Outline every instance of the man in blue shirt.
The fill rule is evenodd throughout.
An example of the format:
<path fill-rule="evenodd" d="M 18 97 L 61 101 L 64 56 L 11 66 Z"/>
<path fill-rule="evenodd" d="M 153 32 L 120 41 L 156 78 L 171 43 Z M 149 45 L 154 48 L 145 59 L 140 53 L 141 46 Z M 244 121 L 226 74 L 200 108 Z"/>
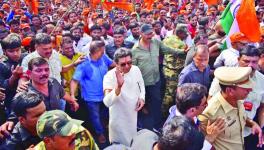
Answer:
<path fill-rule="evenodd" d="M 104 130 L 100 120 L 100 107 L 103 103 L 103 99 L 104 95 L 103 90 L 103 79 L 109 68 L 114 66 L 115 65 L 111 59 L 104 54 L 105 49 L 105 45 L 103 41 L 92 41 L 90 47 L 90 55 L 86 58 L 84 62 L 77 66 L 70 85 L 71 96 L 74 97 L 75 92 L 77 89 L 77 85 L 80 84 L 81 90 L 81 95 L 84 100 L 86 105 L 85 104 L 86 110 L 90 111 L 89 112 L 89 116 L 96 133 L 98 135 L 98 139 L 99 143 L 105 143 L 106 140 L 104 134 Z"/>
<path fill-rule="evenodd" d="M 185 83 L 199 83 L 207 87 L 207 89 L 209 89 L 210 83 L 210 77 L 209 79 L 210 72 L 210 68 L 208 64 L 209 60 L 209 51 L 207 46 L 202 44 L 197 46 L 194 57 L 193 58 L 193 62 L 187 66 L 183 69 L 179 76 L 179 80 L 178 84 L 179 86 Z"/>

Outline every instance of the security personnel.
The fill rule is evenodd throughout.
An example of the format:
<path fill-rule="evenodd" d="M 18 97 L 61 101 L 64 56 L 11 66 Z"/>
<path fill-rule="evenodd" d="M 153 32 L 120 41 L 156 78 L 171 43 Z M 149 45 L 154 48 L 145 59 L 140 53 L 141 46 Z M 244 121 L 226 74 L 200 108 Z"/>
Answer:
<path fill-rule="evenodd" d="M 199 118 L 201 124 L 200 126 L 203 132 L 206 133 L 206 128 L 208 121 L 212 122 L 218 117 L 224 117 L 226 122 L 226 127 L 224 131 L 217 136 L 212 144 L 216 150 L 244 150 L 244 141 L 243 134 L 245 126 L 251 127 L 253 132 L 255 132 L 260 137 L 259 144 L 260 147 L 262 143 L 261 136 L 262 138 L 262 133 L 261 129 L 257 123 L 246 117 L 244 108 L 243 103 L 241 100 L 246 98 L 251 91 L 254 84 L 249 79 L 250 74 L 252 71 L 251 67 L 219 67 L 214 71 L 215 77 L 219 80 L 219 84 L 221 88 L 221 92 L 218 93 L 214 96 L 208 101 L 208 105 L 207 107 Z"/>
<path fill-rule="evenodd" d="M 173 104 L 175 98 L 174 97 L 175 91 L 177 87 L 178 83 L 178 76 L 183 68 L 184 68 L 184 62 L 186 57 L 186 53 L 183 53 L 178 55 L 168 54 L 164 54 L 163 66 L 163 70 L 164 76 L 166 80 L 166 84 L 165 93 L 162 106 L 163 116 L 166 117 L 168 116 L 168 111 L 169 109 Z M 187 26 L 183 24 L 178 24 L 174 31 L 176 35 L 172 35 L 168 37 L 163 40 L 164 45 L 176 50 L 185 51 L 188 47 L 186 43 L 184 42 L 187 38 L 188 34 Z"/>
<path fill-rule="evenodd" d="M 37 125 L 36 127 L 38 136 L 44 140 L 41 142 L 32 149 L 35 150 L 41 150 L 60 149 L 71 150 L 69 149 L 81 150 L 79 149 L 94 150 L 99 150 L 99 149 L 90 133 L 85 128 L 81 126 L 82 121 L 70 118 L 66 113 L 60 110 L 54 110 L 50 111 L 47 111 L 43 114 L 42 114 L 38 120 Z"/>

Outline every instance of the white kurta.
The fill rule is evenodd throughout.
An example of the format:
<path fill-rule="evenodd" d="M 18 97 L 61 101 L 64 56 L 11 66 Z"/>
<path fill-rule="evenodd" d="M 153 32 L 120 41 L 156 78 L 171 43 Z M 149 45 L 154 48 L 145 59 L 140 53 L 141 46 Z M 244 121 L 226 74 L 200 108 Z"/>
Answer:
<path fill-rule="evenodd" d="M 238 62 L 239 52 L 238 50 L 234 49 L 232 47 L 230 48 L 225 50 L 221 52 L 221 53 L 216 59 L 214 63 L 214 67 L 217 68 L 223 66 L 231 67 L 235 67 L 238 66 Z"/>
<path fill-rule="evenodd" d="M 132 66 L 129 72 L 124 75 L 124 83 L 118 96 L 116 95 L 114 90 L 117 85 L 117 81 L 115 72 L 116 68 L 112 69 L 106 74 L 104 78 L 103 85 L 104 90 L 108 89 L 112 89 L 112 91 L 106 95 L 103 101 L 106 106 L 109 107 L 109 139 L 111 143 L 115 142 L 129 146 L 133 137 L 137 134 L 137 111 L 135 110 L 137 102 L 139 98 L 145 99 L 145 92 L 144 83 L 141 72 L 137 66 Z"/>

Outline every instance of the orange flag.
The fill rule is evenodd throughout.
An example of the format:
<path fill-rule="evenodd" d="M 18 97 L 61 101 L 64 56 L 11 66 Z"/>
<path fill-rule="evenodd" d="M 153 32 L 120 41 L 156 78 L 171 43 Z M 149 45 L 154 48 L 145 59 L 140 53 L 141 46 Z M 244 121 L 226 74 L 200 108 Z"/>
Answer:
<path fill-rule="evenodd" d="M 147 10 L 152 10 L 153 8 L 153 6 L 154 0 L 145 0 L 144 2 L 147 4 L 146 7 Z"/>
<path fill-rule="evenodd" d="M 38 8 L 39 4 L 38 0 L 25 0 L 26 5 L 31 8 L 33 14 L 38 14 Z"/>
<path fill-rule="evenodd" d="M 125 10 L 129 12 L 133 12 L 134 8 L 132 3 L 124 2 L 104 2 L 102 3 L 104 8 L 109 11 L 113 8 L 111 7 L 114 7 Z"/>
<path fill-rule="evenodd" d="M 97 5 L 101 3 L 101 0 L 90 0 L 91 9 L 92 8 L 96 8 Z"/>
<path fill-rule="evenodd" d="M 261 34 L 259 29 L 260 27 L 260 25 L 257 19 L 255 8 L 255 4 L 254 0 L 242 0 L 240 7 L 237 13 L 236 17 L 240 31 L 241 32 L 247 36 L 252 42 L 259 42 L 260 40 Z"/>
<path fill-rule="evenodd" d="M 207 5 L 217 5 L 218 4 L 218 0 L 203 0 L 205 1 Z"/>

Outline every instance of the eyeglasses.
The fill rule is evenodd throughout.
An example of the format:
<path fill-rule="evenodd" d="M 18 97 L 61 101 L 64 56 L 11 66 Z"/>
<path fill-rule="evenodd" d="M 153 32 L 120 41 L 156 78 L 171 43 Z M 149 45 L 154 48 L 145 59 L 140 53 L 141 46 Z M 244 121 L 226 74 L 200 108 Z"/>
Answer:
<path fill-rule="evenodd" d="M 129 62 L 121 63 L 120 66 L 122 67 L 126 67 L 124 66 L 128 65 L 130 66 L 132 63 L 132 61 L 127 61 Z"/>

